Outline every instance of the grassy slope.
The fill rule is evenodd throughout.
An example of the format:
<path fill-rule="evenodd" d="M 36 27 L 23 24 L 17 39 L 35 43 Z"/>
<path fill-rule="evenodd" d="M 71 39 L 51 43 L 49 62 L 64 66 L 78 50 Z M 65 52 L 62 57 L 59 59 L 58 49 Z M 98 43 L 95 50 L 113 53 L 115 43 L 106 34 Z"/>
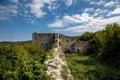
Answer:
<path fill-rule="evenodd" d="M 80 55 L 66 55 L 66 58 L 69 66 L 71 70 L 71 72 L 74 78 L 74 80 L 120 80 L 120 76 L 118 75 L 120 75 L 120 71 L 116 71 L 116 70 L 108 66 L 102 64 L 97 60 L 94 58 L 90 56 Z"/>

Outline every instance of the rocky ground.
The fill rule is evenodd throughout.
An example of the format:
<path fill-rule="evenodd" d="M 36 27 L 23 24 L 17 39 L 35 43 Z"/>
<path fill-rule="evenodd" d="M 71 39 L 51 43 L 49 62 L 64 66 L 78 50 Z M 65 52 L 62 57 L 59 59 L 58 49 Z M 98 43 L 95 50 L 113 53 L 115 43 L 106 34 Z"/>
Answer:
<path fill-rule="evenodd" d="M 69 68 L 65 59 L 65 55 L 62 51 L 60 47 L 56 47 L 58 48 L 54 48 L 53 51 L 52 58 L 45 62 L 48 67 L 47 73 L 51 76 L 56 80 L 73 80 L 73 76 L 72 76 Z M 65 73 L 66 74 L 65 77 L 66 75 L 66 79 L 64 78 L 63 78 L 62 74 Z"/>

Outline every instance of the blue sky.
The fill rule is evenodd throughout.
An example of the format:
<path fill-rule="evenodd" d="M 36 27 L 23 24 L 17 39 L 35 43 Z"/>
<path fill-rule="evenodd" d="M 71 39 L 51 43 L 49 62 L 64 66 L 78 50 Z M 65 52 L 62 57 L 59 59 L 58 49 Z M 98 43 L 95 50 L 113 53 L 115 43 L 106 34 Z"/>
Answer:
<path fill-rule="evenodd" d="M 20 41 L 31 40 L 32 38 L 32 34 L 33 32 L 52 33 L 56 32 L 61 33 L 65 35 L 72 36 L 80 35 L 85 32 L 94 32 L 103 29 L 108 24 L 116 23 L 120 24 L 120 0 L 0 0 L 0 41 Z"/>

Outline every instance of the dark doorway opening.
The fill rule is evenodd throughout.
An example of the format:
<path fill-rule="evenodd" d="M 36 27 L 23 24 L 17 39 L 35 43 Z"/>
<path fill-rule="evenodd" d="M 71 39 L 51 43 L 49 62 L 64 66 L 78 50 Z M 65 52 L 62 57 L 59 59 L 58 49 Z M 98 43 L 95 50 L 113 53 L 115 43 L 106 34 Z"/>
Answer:
<path fill-rule="evenodd" d="M 69 42 L 69 40 L 66 41 Z"/>
<path fill-rule="evenodd" d="M 61 46 L 61 42 L 59 42 L 59 46 Z"/>
<path fill-rule="evenodd" d="M 68 49 L 67 48 L 64 52 L 67 54 L 70 54 L 70 50 Z"/>
<path fill-rule="evenodd" d="M 61 39 L 61 36 L 59 34 L 59 39 Z"/>
<path fill-rule="evenodd" d="M 77 49 L 77 53 L 80 53 L 80 51 L 81 50 Z"/>

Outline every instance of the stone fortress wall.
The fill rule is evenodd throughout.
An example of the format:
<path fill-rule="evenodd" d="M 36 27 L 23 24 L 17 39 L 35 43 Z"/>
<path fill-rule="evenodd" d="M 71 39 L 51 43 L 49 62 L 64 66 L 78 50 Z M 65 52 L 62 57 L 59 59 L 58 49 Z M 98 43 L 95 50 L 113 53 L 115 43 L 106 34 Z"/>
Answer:
<path fill-rule="evenodd" d="M 86 41 L 80 41 L 73 37 L 67 36 L 61 35 L 63 34 L 55 33 L 35 33 L 37 32 L 33 33 L 32 37 L 32 41 L 35 43 L 40 44 L 46 49 L 49 49 L 52 44 L 57 44 L 57 46 L 62 47 L 60 48 L 64 51 L 62 52 L 69 53 L 88 53 L 88 51 L 91 47 L 91 46 L 90 42 Z"/>
<path fill-rule="evenodd" d="M 42 48 L 49 49 L 50 46 L 54 43 L 55 43 L 55 39 L 54 41 L 55 37 L 55 34 L 53 33 L 35 33 L 37 32 L 33 33 L 32 38 L 33 43 L 35 43 L 40 44 L 44 47 Z"/>

